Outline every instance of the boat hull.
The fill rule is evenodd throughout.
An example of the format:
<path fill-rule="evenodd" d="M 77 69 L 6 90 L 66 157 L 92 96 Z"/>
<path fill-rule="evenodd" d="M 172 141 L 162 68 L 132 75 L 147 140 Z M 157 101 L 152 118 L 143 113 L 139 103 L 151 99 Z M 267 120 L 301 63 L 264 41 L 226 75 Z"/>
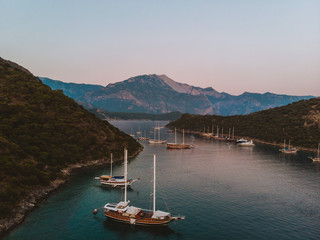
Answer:
<path fill-rule="evenodd" d="M 167 144 L 167 148 L 170 149 L 191 149 L 192 147 L 192 145 L 190 144 Z"/>
<path fill-rule="evenodd" d="M 104 211 L 105 216 L 112 220 L 117 221 L 123 223 L 134 225 L 149 226 L 164 226 L 174 220 L 171 217 L 166 219 L 153 219 L 150 217 L 146 217 L 144 218 L 138 215 L 134 216 L 135 217 L 125 216 L 120 213 L 109 211 Z"/>
<path fill-rule="evenodd" d="M 256 144 L 252 144 L 250 143 L 251 144 L 243 143 L 239 143 L 238 146 L 243 147 L 254 147 L 255 145 Z"/>
<path fill-rule="evenodd" d="M 313 157 L 309 158 L 312 159 L 313 162 L 320 162 L 320 157 L 311 158 Z"/>
<path fill-rule="evenodd" d="M 295 150 L 291 149 L 293 150 L 280 149 L 281 152 L 287 154 L 296 154 L 298 150 Z"/>
<path fill-rule="evenodd" d="M 151 144 L 166 144 L 166 141 L 164 140 L 149 140 L 148 143 Z"/>

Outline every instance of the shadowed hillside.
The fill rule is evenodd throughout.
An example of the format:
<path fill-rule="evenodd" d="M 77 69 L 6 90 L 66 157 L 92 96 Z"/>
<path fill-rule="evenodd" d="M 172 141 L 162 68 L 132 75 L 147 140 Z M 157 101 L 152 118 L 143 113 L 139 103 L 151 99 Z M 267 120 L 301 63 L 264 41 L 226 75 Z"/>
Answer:
<path fill-rule="evenodd" d="M 0 217 L 7 215 L 15 205 L 26 195 L 28 191 L 43 186 L 49 185 L 52 180 L 62 177 L 61 169 L 69 164 L 105 158 L 112 152 L 116 158 L 121 158 L 123 154 L 123 148 L 127 147 L 130 154 L 137 153 L 141 146 L 132 138 L 111 125 L 106 121 L 102 121 L 93 114 L 86 111 L 72 99 L 64 95 L 61 90 L 53 91 L 27 70 L 16 64 L 0 58 L 0 188 Z"/>
<path fill-rule="evenodd" d="M 220 129 L 224 127 L 224 133 L 228 133 L 229 128 L 235 127 L 235 135 L 240 136 L 245 136 L 262 140 L 267 142 L 281 144 L 285 139 L 290 140 L 293 145 L 309 148 L 315 148 L 320 141 L 320 98 L 314 98 L 307 100 L 303 100 L 284 106 L 258 112 L 247 115 L 226 116 L 228 117 L 212 115 L 201 116 L 197 115 L 185 114 L 179 119 L 168 124 L 168 127 L 173 128 L 175 127 L 192 131 L 203 131 L 203 129 L 211 128 L 214 123 L 215 126 L 219 125 Z"/>

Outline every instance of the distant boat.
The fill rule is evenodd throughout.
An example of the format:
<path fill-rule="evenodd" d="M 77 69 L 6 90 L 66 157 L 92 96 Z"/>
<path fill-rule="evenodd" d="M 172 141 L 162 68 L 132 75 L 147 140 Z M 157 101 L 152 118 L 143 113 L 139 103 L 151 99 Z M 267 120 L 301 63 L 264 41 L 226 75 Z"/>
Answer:
<path fill-rule="evenodd" d="M 133 133 L 133 131 L 131 127 L 131 131 L 129 135 L 134 138 L 135 136 Z"/>
<path fill-rule="evenodd" d="M 140 130 L 140 126 L 139 128 L 139 132 L 138 130 L 136 133 L 139 137 L 142 133 Z"/>
<path fill-rule="evenodd" d="M 229 131 L 229 137 L 227 139 L 228 142 L 235 142 L 236 140 L 234 138 L 234 126 L 232 132 L 232 138 L 230 135 L 230 128 Z"/>
<path fill-rule="evenodd" d="M 244 141 L 243 141 L 237 144 L 238 146 L 245 147 L 251 147 L 255 146 L 255 145 L 252 140 L 248 141 L 248 140 Z"/>
<path fill-rule="evenodd" d="M 283 149 L 279 149 L 279 151 L 283 152 L 281 153 L 290 154 L 296 154 L 298 150 L 297 148 L 290 148 L 290 139 L 289 142 L 288 147 L 286 147 L 286 142 L 284 139 L 284 145 Z"/>
<path fill-rule="evenodd" d="M 145 136 L 147 135 L 146 134 L 144 130 L 144 136 L 138 137 L 138 140 L 141 141 L 149 141 L 150 138 Z"/>
<path fill-rule="evenodd" d="M 166 140 L 161 140 L 160 135 L 161 127 L 157 125 L 158 126 L 154 127 L 154 139 L 150 139 L 148 140 L 149 144 L 165 144 L 166 142 Z M 157 131 L 155 130 L 158 130 L 158 139 L 156 139 L 156 133 Z"/>
<path fill-rule="evenodd" d="M 222 130 L 222 135 L 219 135 L 219 126 L 217 126 L 217 134 L 214 136 L 213 137 L 214 139 L 221 140 L 226 140 L 226 139 L 223 135 L 223 127 Z"/>
<path fill-rule="evenodd" d="M 99 177 L 94 178 L 101 181 L 99 182 L 103 185 L 114 187 L 118 187 L 125 186 L 125 183 L 127 182 L 127 185 L 130 186 L 131 186 L 132 183 L 138 180 L 139 179 L 129 179 L 125 182 L 124 176 L 113 176 L 112 173 L 112 152 L 111 154 L 111 158 L 110 162 L 111 164 L 110 171 L 110 175 L 103 175 Z"/>
<path fill-rule="evenodd" d="M 320 143 L 318 143 L 318 145 L 317 156 L 315 157 L 308 157 L 314 161 L 312 162 L 320 162 L 320 158 L 319 151 Z"/>
<path fill-rule="evenodd" d="M 175 127 L 175 143 L 167 143 L 167 148 L 170 149 L 189 149 L 193 147 L 193 145 L 191 144 L 185 144 L 184 141 L 184 129 L 183 132 L 183 142 L 179 144 L 178 142 L 177 144 L 176 129 Z"/>
<path fill-rule="evenodd" d="M 139 137 L 138 140 L 141 141 L 148 141 L 151 140 L 147 137 Z"/>
<path fill-rule="evenodd" d="M 236 140 L 236 144 L 238 144 L 243 143 L 249 141 L 243 138 L 241 138 Z"/>
<path fill-rule="evenodd" d="M 124 190 L 124 200 L 117 203 L 108 203 L 103 207 L 105 216 L 112 220 L 120 222 L 134 225 L 155 226 L 161 226 L 166 225 L 172 221 L 178 220 L 185 219 L 185 217 L 176 216 L 172 216 L 171 213 L 158 210 L 156 210 L 156 155 L 153 155 L 154 168 L 153 189 L 153 210 L 148 210 L 132 206 L 129 206 L 130 201 L 127 201 L 127 184 L 125 185 Z M 124 178 L 127 179 L 127 150 L 125 149 L 124 153 L 125 157 Z"/>

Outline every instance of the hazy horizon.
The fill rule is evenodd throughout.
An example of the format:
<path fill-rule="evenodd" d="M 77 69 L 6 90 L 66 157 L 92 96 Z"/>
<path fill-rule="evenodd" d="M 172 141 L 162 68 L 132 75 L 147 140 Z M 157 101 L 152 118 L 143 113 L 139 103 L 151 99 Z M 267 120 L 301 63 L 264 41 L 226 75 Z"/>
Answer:
<path fill-rule="evenodd" d="M 138 75 L 150 74 L 165 75 L 177 82 L 204 88 L 211 87 L 217 91 L 237 95 L 247 92 L 261 93 L 270 92 L 278 94 L 320 96 L 320 1 L 310 0 L 255 1 L 251 0 L 202 1 L 176 0 L 152 1 L 140 0 L 132 1 L 82 0 L 76 1 L 42 0 L 19 0 L 1 1 L 0 15 L 0 57 L 15 62 L 31 71 L 34 75 L 67 82 L 93 84 L 105 86 L 111 83 L 119 82 Z"/>

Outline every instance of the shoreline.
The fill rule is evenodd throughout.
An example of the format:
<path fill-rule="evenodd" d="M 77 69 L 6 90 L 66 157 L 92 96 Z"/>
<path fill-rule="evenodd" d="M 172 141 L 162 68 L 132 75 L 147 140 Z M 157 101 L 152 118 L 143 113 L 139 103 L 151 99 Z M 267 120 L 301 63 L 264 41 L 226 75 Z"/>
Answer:
<path fill-rule="evenodd" d="M 263 140 L 250 137 L 246 136 L 233 136 L 237 139 L 240 138 L 249 139 L 254 141 L 258 143 L 275 146 L 282 147 L 283 147 L 283 143 L 269 142 Z M 298 146 L 291 145 L 291 147 L 296 148 L 297 148 L 301 151 L 315 152 L 315 153 L 317 152 L 317 148 L 309 148 Z M 203 136 L 201 136 L 202 132 L 195 131 L 185 130 L 185 133 L 193 134 L 200 137 L 205 138 L 210 138 Z M 181 132 L 183 131 L 181 131 L 177 129 L 177 131 Z M 212 139 L 214 139 L 213 137 Z"/>
<path fill-rule="evenodd" d="M 53 181 L 51 181 L 49 186 L 43 187 L 30 191 L 17 205 L 14 209 L 11 215 L 5 218 L 0 219 L 0 239 L 2 239 L 19 226 L 20 226 L 32 211 L 37 208 L 46 200 L 51 196 L 51 194 L 58 190 L 68 182 L 71 178 L 75 170 L 95 166 L 99 166 L 110 163 L 110 159 L 99 159 L 81 163 L 71 164 L 64 168 L 60 170 L 64 175 L 64 179 L 56 179 Z M 137 151 L 132 154 L 128 156 L 128 159 L 135 158 L 143 149 L 142 144 Z M 122 156 L 121 158 L 113 159 L 114 163 L 120 162 L 124 158 Z"/>

